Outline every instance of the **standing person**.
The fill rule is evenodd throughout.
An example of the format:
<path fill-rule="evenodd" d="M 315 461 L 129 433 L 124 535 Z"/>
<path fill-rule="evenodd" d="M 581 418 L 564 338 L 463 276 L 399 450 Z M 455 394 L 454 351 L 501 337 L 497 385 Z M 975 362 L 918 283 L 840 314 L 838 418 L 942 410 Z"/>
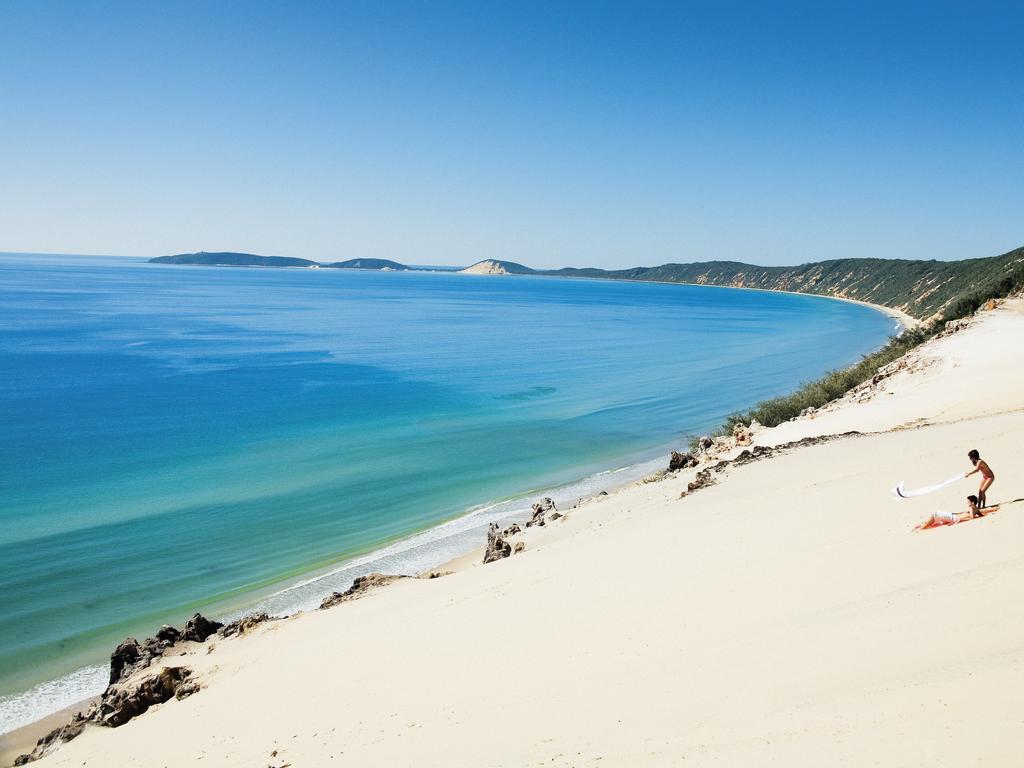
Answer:
<path fill-rule="evenodd" d="M 981 458 L 978 450 L 974 449 L 968 452 L 968 457 L 975 467 L 975 469 L 965 474 L 965 477 L 969 477 L 974 474 L 980 472 L 982 477 L 978 493 L 978 506 L 983 509 L 986 505 L 986 492 L 991 486 L 995 478 L 994 474 L 988 464 Z"/>

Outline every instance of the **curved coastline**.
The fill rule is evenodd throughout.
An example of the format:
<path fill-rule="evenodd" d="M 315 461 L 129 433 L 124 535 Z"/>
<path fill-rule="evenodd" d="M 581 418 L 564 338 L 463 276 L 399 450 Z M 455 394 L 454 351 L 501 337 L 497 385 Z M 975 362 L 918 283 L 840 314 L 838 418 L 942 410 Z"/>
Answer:
<path fill-rule="evenodd" d="M 411 611 L 418 622 L 440 609 L 444 626 L 462 616 L 453 631 L 469 636 L 448 650 L 440 666 L 457 658 L 478 668 L 481 636 L 494 629 L 490 613 L 512 610 L 513 620 L 500 631 L 532 662 L 521 669 L 528 680 L 505 691 L 496 703 L 513 722 L 539 706 L 539 722 L 551 721 L 554 711 L 580 706 L 605 684 L 601 675 L 584 677 L 562 692 L 573 701 L 537 702 L 534 687 L 561 668 L 547 632 L 537 632 L 522 611 L 527 604 L 547 618 L 571 597 L 579 610 L 598 610 L 623 589 L 642 598 L 618 607 L 625 614 L 602 643 L 587 620 L 558 640 L 586 649 L 587 662 L 627 664 L 621 706 L 639 708 L 643 734 L 659 734 L 674 756 L 694 749 L 692 740 L 677 733 L 679 716 L 701 715 L 700 755 L 729 756 L 755 765 L 780 733 L 796 733 L 804 755 L 819 755 L 842 723 L 851 737 L 840 746 L 881 757 L 905 728 L 927 729 L 952 694 L 969 697 L 965 709 L 986 718 L 982 700 L 1009 706 L 1004 683 L 1021 625 L 1014 615 L 991 614 L 993 588 L 1009 600 L 1021 566 L 1012 553 L 1020 515 L 1000 514 L 947 531 L 913 534 L 909 528 L 929 502 L 905 502 L 900 512 L 876 509 L 878 489 L 869 481 L 896 451 L 919 474 L 968 436 L 1004 453 L 1011 450 L 1024 404 L 1014 383 L 986 377 L 978 362 L 1020 333 L 1024 309 L 1019 302 L 961 336 L 947 335 L 910 354 L 909 364 L 862 399 L 838 401 L 825 414 L 755 434 L 755 444 L 777 454 L 748 467 L 737 461 L 715 488 L 680 502 L 694 471 L 684 471 L 654 484 L 635 483 L 529 536 L 526 554 L 501 565 L 457 564 L 457 578 L 433 588 L 423 581 L 391 586 L 357 608 L 319 612 L 229 646 L 206 662 L 205 648 L 192 651 L 183 661 L 205 670 L 219 694 L 167 707 L 122 735 L 107 733 L 68 745 L 69 759 L 121 764 L 127 756 L 181 759 L 195 749 L 212 749 L 251 715 L 267 718 L 266 706 L 253 700 L 244 716 L 227 710 L 229 701 L 243 707 L 245 669 L 266 662 L 263 672 L 282 684 L 272 659 L 296 643 L 320 655 L 327 650 L 316 635 L 345 637 L 343 655 L 361 648 L 368 674 L 389 676 L 383 691 L 426 690 L 401 722 L 420 720 L 420 708 L 436 709 L 433 668 L 422 659 L 445 649 L 410 646 L 412 659 L 389 672 L 393 642 L 374 652 L 395 610 Z M 447 690 L 447 706 L 460 715 L 456 724 L 440 722 L 389 743 L 388 750 L 423 756 L 424 739 L 439 738 L 463 761 L 483 745 L 451 737 L 497 716 L 485 700 L 481 710 L 466 709 L 479 693 L 473 682 Z M 364 758 L 382 748 L 379 740 L 362 744 L 357 733 L 311 703 L 298 714 L 315 732 L 285 746 L 326 758 L 333 747 Z M 926 639 L 954 608 L 973 618 L 947 630 L 966 640 L 976 621 L 1001 617 L 999 629 L 965 670 L 961 656 L 934 649 L 922 663 Z M 614 712 L 610 728 L 593 731 L 591 722 L 555 718 L 557 749 L 580 748 L 625 765 L 637 756 L 615 737 Z M 286 701 L 315 694 L 317 661 L 309 658 L 299 672 L 288 666 Z M 721 667 L 750 663 L 750 653 L 767 648 L 772 664 L 741 669 L 736 681 L 707 664 L 692 664 L 709 652 L 728 654 Z M 507 764 L 539 761 L 549 747 L 543 734 L 517 741 Z M 815 567 L 838 577 L 863 563 L 864 548 L 877 553 L 871 573 L 853 579 L 807 578 Z M 623 585 L 619 571 L 606 566 L 614 552 L 645 571 L 642 583 Z M 710 570 L 724 541 L 739 549 L 743 568 Z M 397 701 L 361 708 L 360 721 L 385 724 Z M 878 664 L 892 655 L 892 625 L 913 636 L 896 664 Z M 960 738 L 998 753 L 986 730 L 965 727 Z M 621 648 L 635 633 L 656 648 L 646 654 L 624 654 Z M 675 624 L 679 611 L 646 612 L 672 595 L 689 605 Z M 873 716 L 883 703 L 900 711 L 890 727 Z M 736 718 L 734 691 L 749 694 L 748 717 Z M 853 668 L 800 664 L 806 653 L 815 659 L 842 660 Z M 688 686 L 650 686 L 682 672 L 694 681 Z M 839 702 L 833 694 L 837 669 L 851 689 Z M 344 664 L 332 674 L 358 682 L 365 674 Z M 786 557 L 778 555 L 796 530 L 801 544 Z M 793 488 L 808 496 L 809 511 L 791 503 Z M 685 511 L 690 535 L 671 537 Z M 853 428 L 858 438 L 820 440 L 816 435 L 836 435 Z M 1018 349 L 1003 362 L 1020 370 L 1024 357 Z M 803 702 L 809 698 L 820 714 L 809 723 Z M 710 642 L 720 624 L 728 627 L 721 643 Z M 228 765 L 251 759 L 251 754 L 233 753 Z M 804 439 L 798 454 L 779 446 Z M 715 591 L 719 581 L 728 598 L 722 607 Z M 340 731 L 324 736 L 324 717 Z M 270 748 L 271 732 L 253 750 Z M 434 620 L 425 629 L 428 638 L 439 630 Z M 468 663 L 463 656 L 471 647 L 479 650 Z M 945 588 L 958 575 L 961 590 Z M 180 742 L 185 727 L 196 740 Z M 825 502 L 834 514 L 815 514 Z M 949 394 L 972 392 L 966 402 Z M 794 584 L 780 595 L 777 583 Z M 870 506 L 873 526 L 863 520 Z M 877 739 L 881 727 L 891 739 Z M 943 764 L 958 764 L 954 753 Z"/>
<path fill-rule="evenodd" d="M 728 288 L 734 290 L 754 290 L 773 293 L 785 293 L 822 298 L 830 298 L 863 305 L 900 321 L 906 327 L 910 327 L 906 321 L 915 321 L 897 310 L 856 300 L 791 291 L 684 283 L 669 281 L 652 281 L 615 279 L 614 282 L 655 282 L 667 285 L 684 285 L 703 288 Z M 27 738 L 33 742 L 52 722 L 53 713 L 48 713 L 39 720 L 20 727 L 0 736 L 6 746 L 7 741 L 15 740 L 22 745 Z M 607 470 L 581 479 L 576 483 L 581 483 L 592 477 L 618 472 L 629 477 L 600 490 L 615 492 L 631 486 L 646 473 L 637 469 L 651 462 L 642 462 L 613 470 Z M 516 497 L 513 501 L 524 502 L 525 506 L 514 515 L 498 519 L 511 521 L 525 516 L 532 496 L 554 492 L 552 488 L 539 488 Z M 479 512 L 480 508 L 467 511 L 456 518 L 431 525 L 419 532 L 400 538 L 399 543 L 408 541 L 428 532 L 470 517 Z M 424 573 L 439 567 L 448 568 L 451 564 L 461 562 L 468 556 L 478 551 L 480 547 L 479 540 L 465 548 L 463 554 L 448 558 L 420 572 Z M 300 578 L 301 583 L 313 582 L 347 569 L 351 561 L 347 560 L 332 565 L 327 573 L 313 571 Z M 243 611 L 226 614 L 227 618 L 258 610 L 260 600 Z M 368 555 L 356 559 L 370 561 L 383 550 L 377 549 Z M 589 280 L 594 278 L 561 277 L 566 280 Z M 68 707 L 68 702 L 62 702 L 60 712 L 76 707 Z M 284 589 L 296 586 L 292 583 Z M 325 587 L 325 594 L 331 590 Z"/>
<path fill-rule="evenodd" d="M 873 309 L 898 321 L 905 331 L 922 325 L 925 321 L 914 317 L 898 309 L 879 304 L 846 297 L 808 292 L 744 286 L 718 285 L 714 284 L 663 280 L 646 280 L 617 277 L 609 278 L 578 275 L 549 275 L 545 274 L 527 275 L 507 274 L 509 275 L 490 275 L 494 277 L 533 277 L 549 279 L 644 283 L 698 287 L 785 294 L 835 300 L 860 305 Z"/>

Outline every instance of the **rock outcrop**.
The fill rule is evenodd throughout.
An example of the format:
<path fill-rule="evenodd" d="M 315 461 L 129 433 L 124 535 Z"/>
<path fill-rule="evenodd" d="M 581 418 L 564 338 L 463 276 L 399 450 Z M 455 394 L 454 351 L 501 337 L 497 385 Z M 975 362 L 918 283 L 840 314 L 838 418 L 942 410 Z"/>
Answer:
<path fill-rule="evenodd" d="M 148 665 L 149 659 L 143 663 L 143 653 L 141 647 L 136 639 L 129 637 L 120 643 L 111 654 L 110 661 L 110 671 L 108 684 L 114 684 L 131 675 L 138 669 Z"/>
<path fill-rule="evenodd" d="M 710 468 L 699 471 L 692 482 L 688 483 L 687 488 L 681 495 L 682 498 L 696 491 L 715 484 L 716 480 L 712 476 L 713 469 Z"/>
<path fill-rule="evenodd" d="M 759 445 L 742 451 L 732 459 L 722 460 L 698 472 L 692 481 L 688 484 L 687 489 L 680 494 L 680 498 L 684 498 L 696 491 L 713 485 L 717 482 L 716 475 L 731 467 L 740 466 L 770 457 L 781 451 L 829 442 L 839 439 L 854 437 L 862 435 L 857 431 L 849 431 L 844 433 L 827 435 L 812 436 L 772 447 Z"/>
<path fill-rule="evenodd" d="M 321 610 L 329 608 L 341 603 L 356 599 L 363 596 L 372 589 L 389 584 L 394 581 L 408 577 L 400 575 L 387 575 L 379 573 L 372 573 L 364 576 L 357 577 L 350 588 L 343 592 L 334 592 L 323 600 L 320 606 Z"/>
<path fill-rule="evenodd" d="M 696 467 L 699 463 L 699 458 L 690 452 L 682 453 L 676 451 L 672 451 L 669 462 L 668 471 L 673 472 L 689 468 Z"/>
<path fill-rule="evenodd" d="M 113 685 L 131 676 L 136 672 L 149 666 L 157 659 L 161 657 L 182 638 L 182 633 L 172 626 L 164 624 L 153 637 L 147 638 L 141 646 L 136 639 L 130 637 L 121 642 L 111 654 L 109 684 Z"/>
<path fill-rule="evenodd" d="M 546 516 L 548 512 L 555 511 L 556 507 L 554 501 L 550 498 L 546 497 L 540 502 L 533 504 L 532 509 L 532 514 L 531 519 L 526 522 L 526 527 L 531 527 L 535 525 L 540 526 L 544 526 L 546 521 Z"/>
<path fill-rule="evenodd" d="M 226 638 L 241 635 L 261 624 L 273 620 L 266 612 L 248 615 L 229 623 L 221 628 L 217 633 L 221 637 Z"/>
<path fill-rule="evenodd" d="M 196 613 L 187 621 L 181 635 L 182 640 L 197 642 L 203 642 L 212 635 L 224 626 L 222 623 L 207 618 L 198 613 Z"/>
<path fill-rule="evenodd" d="M 508 557 L 512 554 L 512 547 L 502 536 L 497 523 L 493 522 L 489 525 L 483 563 L 486 564 Z"/>
<path fill-rule="evenodd" d="M 84 713 L 78 713 L 64 725 L 55 729 L 40 739 L 31 753 L 19 756 L 14 765 L 23 765 L 38 759 L 79 735 L 88 723 L 106 727 L 116 727 L 143 713 L 151 706 L 175 698 L 181 699 L 198 691 L 200 686 L 186 667 L 164 666 L 153 674 L 142 676 L 142 672 L 164 656 L 181 641 L 203 642 L 220 630 L 223 637 L 240 634 L 271 618 L 264 613 L 244 617 L 226 626 L 196 612 L 181 631 L 170 625 L 163 625 L 155 634 L 140 644 L 135 638 L 128 637 L 116 647 L 110 657 L 109 685 L 97 702 Z"/>
<path fill-rule="evenodd" d="M 32 752 L 18 756 L 14 762 L 14 766 L 22 766 L 39 759 L 53 751 L 61 744 L 72 740 L 82 733 L 89 721 L 83 713 L 78 713 L 66 724 L 49 732 L 38 740 Z"/>
<path fill-rule="evenodd" d="M 140 678 L 133 678 L 108 687 L 97 702 L 84 713 L 77 713 L 64 725 L 53 730 L 38 740 L 31 753 L 20 755 L 14 762 L 14 766 L 22 766 L 46 756 L 62 744 L 75 738 L 90 724 L 105 727 L 118 727 L 146 711 L 151 707 L 174 698 L 182 699 L 199 690 L 199 685 L 191 676 L 191 671 L 184 667 L 162 667 L 157 673 Z"/>
<path fill-rule="evenodd" d="M 736 423 L 733 427 L 732 435 L 736 445 L 741 446 L 751 445 L 752 441 L 752 434 L 750 429 L 745 425 L 741 423 Z"/>
<path fill-rule="evenodd" d="M 182 686 L 191 674 L 189 669 L 182 667 L 163 667 L 155 674 L 130 682 L 109 687 L 104 693 L 100 701 L 86 717 L 90 721 L 109 727 L 117 727 L 148 710 L 151 706 L 165 702 L 174 697 L 183 698 L 198 690 L 198 686 Z"/>

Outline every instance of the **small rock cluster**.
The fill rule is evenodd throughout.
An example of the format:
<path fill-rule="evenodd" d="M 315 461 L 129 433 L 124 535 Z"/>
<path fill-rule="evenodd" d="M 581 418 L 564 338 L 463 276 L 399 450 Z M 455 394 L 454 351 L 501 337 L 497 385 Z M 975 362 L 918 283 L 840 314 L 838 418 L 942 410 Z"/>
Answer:
<path fill-rule="evenodd" d="M 371 589 L 389 584 L 394 581 L 408 577 L 401 575 L 387 575 L 379 573 L 372 573 L 364 576 L 357 577 L 350 588 L 343 592 L 335 592 L 324 599 L 319 607 L 322 610 L 329 608 L 341 603 L 360 598 Z"/>
<path fill-rule="evenodd" d="M 681 453 L 676 451 L 672 451 L 669 462 L 668 470 L 672 472 L 695 467 L 700 463 L 700 459 L 691 452 Z"/>
<path fill-rule="evenodd" d="M 790 450 L 796 448 L 828 442 L 838 439 L 858 436 L 862 433 L 853 430 L 845 433 L 831 435 L 813 436 L 772 447 L 766 446 L 755 446 L 749 449 L 745 449 L 733 459 L 719 461 L 715 464 L 699 471 L 684 491 L 680 494 L 680 498 L 685 498 L 694 492 L 713 485 L 717 482 L 716 476 L 729 468 L 748 464 L 762 459 L 769 458 L 779 452 Z"/>
<path fill-rule="evenodd" d="M 483 562 L 485 564 L 508 557 L 512 554 L 512 547 L 504 538 L 496 522 L 491 522 L 488 528 L 487 538 Z"/>
<path fill-rule="evenodd" d="M 545 497 L 542 501 L 533 504 L 531 517 L 521 527 L 519 523 L 514 523 L 502 530 L 496 522 L 489 524 L 483 562 L 485 564 L 508 557 L 513 554 L 517 554 L 525 550 L 525 542 L 517 542 L 514 549 L 507 539 L 513 536 L 522 533 L 524 529 L 536 526 L 543 527 L 549 522 L 555 521 L 565 516 L 561 512 L 557 511 L 555 503 L 551 498 Z"/>
<path fill-rule="evenodd" d="M 712 476 L 712 472 L 718 472 L 717 464 L 716 467 L 703 469 L 697 473 L 693 481 L 687 484 L 687 489 L 680 494 L 680 498 L 684 498 L 688 495 L 696 491 L 714 484 L 717 482 Z M 727 462 L 720 462 L 723 464 L 729 463 Z"/>
<path fill-rule="evenodd" d="M 731 436 L 702 436 L 696 439 L 694 451 L 682 453 L 674 450 L 671 454 L 668 467 L 668 472 L 675 472 L 696 467 L 715 460 L 739 446 L 752 446 L 754 433 L 763 427 L 757 420 L 752 420 L 750 424 L 736 423 L 733 427 Z"/>
<path fill-rule="evenodd" d="M 262 613 L 247 615 L 228 624 L 219 630 L 219 635 L 225 638 L 242 635 L 258 625 L 271 620 L 271 616 L 264 612 Z"/>
<path fill-rule="evenodd" d="M 246 617 L 227 626 L 196 613 L 186 623 L 181 631 L 170 625 L 163 625 L 155 635 L 141 643 L 130 637 L 121 642 L 111 654 L 109 684 L 98 700 L 84 713 L 77 713 L 69 722 L 40 738 L 31 753 L 20 755 L 15 762 L 16 766 L 28 764 L 50 753 L 61 744 L 77 737 L 89 723 L 105 727 L 117 727 L 148 710 L 151 706 L 165 702 L 172 698 L 183 699 L 199 690 L 199 685 L 188 668 L 180 666 L 162 666 L 153 674 L 142 676 L 141 672 L 167 655 L 169 650 L 181 642 L 203 642 L 220 631 L 230 629 L 232 634 L 239 634 L 269 618 L 266 614 Z"/>
<path fill-rule="evenodd" d="M 550 512 L 554 513 L 550 519 L 552 520 L 560 518 L 561 514 L 556 512 L 556 507 L 554 502 L 550 497 L 545 497 L 541 502 L 533 504 L 532 509 L 532 517 L 525 524 L 527 528 L 534 526 L 534 525 L 543 527 L 546 523 L 546 515 Z"/>
<path fill-rule="evenodd" d="M 883 389 L 882 383 L 891 377 L 898 373 L 904 372 L 912 374 L 925 370 L 935 364 L 937 360 L 918 354 L 910 353 L 884 366 L 880 367 L 873 377 L 851 389 L 844 397 L 845 400 L 857 403 L 863 403 L 870 400 Z"/>
<path fill-rule="evenodd" d="M 954 334 L 970 326 L 971 320 L 970 316 L 957 319 L 945 322 L 943 331 L 936 336 L 945 336 Z"/>

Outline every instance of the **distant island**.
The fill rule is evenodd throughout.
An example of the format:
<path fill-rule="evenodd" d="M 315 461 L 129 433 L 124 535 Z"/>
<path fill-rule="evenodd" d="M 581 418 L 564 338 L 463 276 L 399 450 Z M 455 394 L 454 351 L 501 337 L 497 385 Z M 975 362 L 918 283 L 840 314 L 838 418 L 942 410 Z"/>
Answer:
<path fill-rule="evenodd" d="M 161 263 L 185 265 L 222 266 L 288 267 L 320 267 L 319 263 L 311 260 L 292 257 L 270 256 L 261 256 L 252 254 L 232 252 L 199 252 L 164 256 L 149 259 L 149 263 Z"/>
<path fill-rule="evenodd" d="M 322 265 L 326 268 L 351 269 L 389 271 L 408 271 L 414 268 L 397 262 L 385 259 L 369 258 L 358 258 Z"/>
<path fill-rule="evenodd" d="M 1023 247 L 998 256 L 952 261 L 857 258 L 822 261 L 795 266 L 767 267 L 729 261 L 666 264 L 659 266 L 609 270 L 594 268 L 566 268 L 554 270 L 538 270 L 510 261 L 485 259 L 456 272 L 462 274 L 485 275 L 534 275 L 538 276 L 649 281 L 786 291 L 858 300 L 898 310 L 918 319 L 926 319 L 940 314 L 959 315 L 978 306 L 986 296 L 1005 295 L 1010 286 L 1024 283 L 1024 251 Z M 155 263 L 219 266 L 331 268 L 388 271 L 434 271 L 428 268 L 410 266 L 386 259 L 359 258 L 326 264 L 298 258 L 226 252 L 199 252 L 150 259 Z"/>

